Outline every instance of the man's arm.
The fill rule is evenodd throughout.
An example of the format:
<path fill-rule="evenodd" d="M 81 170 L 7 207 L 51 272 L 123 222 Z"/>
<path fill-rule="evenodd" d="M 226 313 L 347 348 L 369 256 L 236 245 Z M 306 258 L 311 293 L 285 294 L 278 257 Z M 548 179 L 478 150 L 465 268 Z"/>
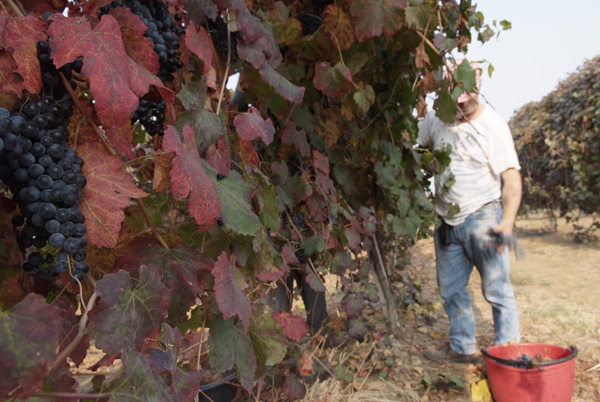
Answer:
<path fill-rule="evenodd" d="M 522 181 L 520 171 L 514 168 L 510 168 L 501 173 L 502 185 L 501 197 L 503 210 L 503 218 L 493 230 L 496 233 L 502 233 L 506 236 L 511 236 L 512 234 L 521 200 L 522 194 Z"/>

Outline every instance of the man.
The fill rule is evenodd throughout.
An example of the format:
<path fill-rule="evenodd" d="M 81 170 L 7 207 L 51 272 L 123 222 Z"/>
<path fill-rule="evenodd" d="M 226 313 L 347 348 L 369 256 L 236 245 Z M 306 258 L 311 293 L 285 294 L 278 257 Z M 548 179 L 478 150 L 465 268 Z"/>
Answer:
<path fill-rule="evenodd" d="M 437 350 L 427 350 L 424 354 L 426 358 L 438 362 L 452 362 L 475 363 L 481 360 L 476 355 L 475 323 L 467 284 L 474 265 L 481 275 L 483 296 L 492 306 L 495 334 L 495 345 L 520 340 L 520 333 L 516 302 L 509 276 L 509 263 L 508 248 L 501 246 L 496 249 L 497 239 L 511 239 L 522 192 L 520 168 L 511 133 L 507 124 L 492 108 L 479 102 L 479 92 L 481 73 L 477 63 L 469 62 L 476 72 L 477 78 L 474 92 L 462 94 L 458 99 L 459 115 L 454 123 L 444 123 L 431 112 L 419 123 L 419 145 L 436 149 L 451 147 L 451 164 L 436 180 L 436 210 L 442 222 L 434 233 L 438 287 L 450 322 L 449 343 Z M 451 178 L 456 181 L 447 188 L 443 185 Z M 457 61 L 450 73 L 461 64 Z"/>

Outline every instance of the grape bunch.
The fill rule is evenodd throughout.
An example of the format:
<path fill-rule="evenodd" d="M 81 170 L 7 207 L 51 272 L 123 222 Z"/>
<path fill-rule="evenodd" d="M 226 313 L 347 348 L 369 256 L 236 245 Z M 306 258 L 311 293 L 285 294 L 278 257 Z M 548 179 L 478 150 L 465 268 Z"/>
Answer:
<path fill-rule="evenodd" d="M 215 49 L 224 60 L 227 60 L 229 46 L 228 42 L 227 33 L 228 29 L 227 24 L 223 18 L 217 17 L 215 21 L 209 21 L 208 28 Z M 230 59 L 230 65 L 238 65 L 240 61 L 237 51 L 238 31 L 230 33 L 231 48 Z"/>
<path fill-rule="evenodd" d="M 155 102 L 145 99 L 140 99 L 139 107 L 134 113 L 131 119 L 131 123 L 139 122 L 151 136 L 160 135 L 164 135 L 165 107 L 165 103 L 162 98 L 159 102 Z"/>
<path fill-rule="evenodd" d="M 309 12 L 301 16 L 299 19 L 302 25 L 303 35 L 312 35 L 321 27 L 322 23 L 321 17 L 323 12 L 328 5 L 334 2 L 330 0 L 317 0 L 312 3 L 312 7 Z"/>
<path fill-rule="evenodd" d="M 37 44 L 45 95 L 38 100 L 25 102 L 11 112 L 0 107 L 0 179 L 9 189 L 13 196 L 13 201 L 18 205 L 20 213 L 12 218 L 13 227 L 21 229 L 16 241 L 27 250 L 26 261 L 22 267 L 25 272 L 33 272 L 44 278 L 50 278 L 68 272 L 70 265 L 73 277 L 81 280 L 89 270 L 89 266 L 85 261 L 87 245 L 85 219 L 79 208 L 79 194 L 86 184 L 86 178 L 81 174 L 83 161 L 74 150 L 69 148 L 68 120 L 73 114 L 72 101 L 65 91 L 49 56 L 48 42 L 42 41 Z M 67 77 L 70 69 L 80 69 L 79 63 L 71 63 L 59 70 Z M 47 250 L 47 244 L 58 250 L 55 255 Z"/>
<path fill-rule="evenodd" d="M 168 10 L 168 6 L 165 2 L 158 0 L 126 0 L 121 3 L 114 1 L 107 5 L 100 8 L 99 18 L 110 12 L 110 10 L 120 6 L 129 8 L 134 14 L 138 15 L 147 27 L 144 36 L 150 40 L 154 46 L 154 51 L 158 54 L 160 66 L 158 76 L 164 82 L 174 81 L 173 75 L 178 69 L 183 67 L 183 63 L 180 58 L 181 54 L 180 47 L 180 38 L 184 32 L 184 27 L 181 23 L 184 17 L 180 14 L 172 15 Z"/>

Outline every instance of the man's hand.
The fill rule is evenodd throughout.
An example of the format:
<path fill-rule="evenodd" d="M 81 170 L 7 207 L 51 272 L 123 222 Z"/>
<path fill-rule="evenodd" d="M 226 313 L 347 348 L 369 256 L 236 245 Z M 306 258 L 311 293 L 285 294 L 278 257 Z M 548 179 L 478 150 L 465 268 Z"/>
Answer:
<path fill-rule="evenodd" d="M 493 230 L 494 233 L 501 234 L 507 239 L 512 238 L 517 214 L 520 205 L 522 194 L 522 181 L 520 172 L 516 169 L 512 168 L 501 173 L 502 185 L 502 193 L 501 193 L 503 213 L 503 218 Z M 505 246 L 503 242 L 498 249 L 498 252 L 503 252 Z"/>

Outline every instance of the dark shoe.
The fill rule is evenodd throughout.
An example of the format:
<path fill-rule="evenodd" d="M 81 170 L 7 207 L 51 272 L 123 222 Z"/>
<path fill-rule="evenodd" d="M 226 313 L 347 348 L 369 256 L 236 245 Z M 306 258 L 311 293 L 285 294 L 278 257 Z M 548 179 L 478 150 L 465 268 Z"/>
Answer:
<path fill-rule="evenodd" d="M 482 357 L 474 354 L 467 355 L 458 353 L 454 351 L 451 347 L 449 343 L 447 343 L 438 350 L 426 350 L 423 355 L 428 359 L 440 363 L 448 362 L 461 363 L 470 363 L 475 364 L 482 363 L 483 361 Z"/>

